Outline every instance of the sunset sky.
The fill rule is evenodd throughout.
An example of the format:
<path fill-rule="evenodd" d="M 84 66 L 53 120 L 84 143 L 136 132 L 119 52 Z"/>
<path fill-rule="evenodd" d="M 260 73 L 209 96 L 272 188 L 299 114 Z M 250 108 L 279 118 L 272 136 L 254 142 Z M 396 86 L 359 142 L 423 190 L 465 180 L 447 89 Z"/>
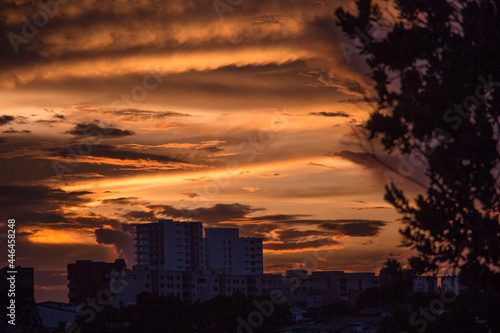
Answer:
<path fill-rule="evenodd" d="M 346 59 L 340 45 L 349 42 L 335 24 L 334 12 L 340 5 L 352 8 L 350 1 L 292 0 L 264 1 L 235 0 L 214 2 L 186 0 L 152 1 L 65 1 L 44 10 L 31 0 L 3 0 L 0 5 L 0 20 L 3 32 L 0 41 L 0 204 L 3 229 L 8 219 L 17 219 L 17 264 L 35 268 L 36 301 L 67 301 L 67 264 L 83 258 L 103 262 L 125 257 L 129 269 L 134 264 L 132 223 L 151 222 L 163 218 L 204 222 L 205 226 L 239 226 L 241 236 L 264 237 L 264 271 L 279 272 L 295 268 L 317 249 L 330 249 L 330 255 L 318 258 L 318 269 L 357 272 L 378 272 L 389 256 L 403 260 L 411 251 L 401 245 L 399 214 L 383 199 L 384 187 L 395 175 L 367 154 L 371 145 L 383 162 L 422 182 L 422 170 L 409 170 L 397 155 L 386 156 L 376 143 L 362 139 L 360 127 L 374 109 L 372 85 L 363 56 L 352 54 Z M 397 182 L 412 196 L 422 189 L 401 175 Z M 6 265 L 4 234 L 2 240 L 2 267 Z"/>

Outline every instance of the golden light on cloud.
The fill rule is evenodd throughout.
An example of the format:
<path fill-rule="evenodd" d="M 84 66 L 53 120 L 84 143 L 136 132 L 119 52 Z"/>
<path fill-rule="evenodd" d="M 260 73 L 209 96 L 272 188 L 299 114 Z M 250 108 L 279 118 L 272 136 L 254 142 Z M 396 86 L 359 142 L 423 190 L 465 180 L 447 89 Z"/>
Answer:
<path fill-rule="evenodd" d="M 242 189 L 246 191 L 254 193 L 253 192 L 260 190 L 260 188 L 258 187 L 242 187 Z"/>
<path fill-rule="evenodd" d="M 45 228 L 44 229 L 34 230 L 32 234 L 28 235 L 27 237 L 29 241 L 34 243 L 57 244 L 95 244 L 95 240 L 93 236 L 93 233 L 89 233 L 84 231 L 62 230 L 57 230 Z"/>
<path fill-rule="evenodd" d="M 295 254 L 319 251 L 338 250 L 339 250 L 345 247 L 341 245 L 338 245 L 319 246 L 315 244 L 308 247 L 294 249 L 294 248 L 279 250 L 266 249 L 264 245 L 263 253 L 267 254 L 280 254 L 291 253 Z M 266 244 L 270 244 L 285 245 L 285 243 L 279 242 L 266 242 L 268 243 L 263 243 Z"/>
<path fill-rule="evenodd" d="M 1 166 L 4 179 L 0 186 L 9 202 L 1 208 L 25 224 L 20 240 L 37 249 L 24 264 L 66 271 L 66 263 L 81 259 L 127 257 L 128 268 L 134 264 L 132 223 L 144 223 L 166 218 L 184 219 L 183 210 L 200 211 L 188 218 L 202 221 L 210 227 L 240 227 L 240 235 L 265 237 L 265 260 L 279 262 L 281 271 L 290 262 L 300 262 L 303 256 L 318 249 L 338 251 L 340 256 L 355 246 L 353 258 L 375 249 L 378 254 L 369 258 L 374 265 L 398 244 L 388 240 L 398 237 L 397 223 L 381 228 L 397 214 L 383 201 L 383 179 L 364 164 L 363 153 L 351 132 L 367 118 L 370 103 L 363 99 L 366 75 L 359 60 L 348 64 L 338 45 L 342 41 L 341 32 L 335 25 L 333 14 L 338 4 L 321 1 L 263 2 L 245 2 L 224 14 L 224 20 L 220 19 L 211 2 L 142 0 L 137 2 L 77 1 L 61 6 L 57 15 L 15 53 L 7 39 L 5 63 L 0 72 L 0 91 L 3 108 L 0 117 Z M 28 2 L 11 0 L 4 23 L 8 31 L 21 32 L 24 17 L 33 18 Z M 321 226 L 323 221 L 343 220 L 344 235 L 333 225 L 330 231 Z M 368 233 L 353 225 L 360 220 L 376 220 Z M 321 262 L 320 269 L 334 265 L 331 258 Z M 38 252 L 52 255 L 38 263 Z M 71 249 L 66 253 L 50 252 L 55 248 Z M 88 136 L 90 131 L 101 131 L 102 135 Z M 329 238 L 334 241 L 325 246 L 321 241 Z M 383 251 L 378 248 L 381 241 L 387 244 Z M 341 268 L 352 269 L 348 261 Z M 274 263 L 264 262 L 271 271 Z"/>
<path fill-rule="evenodd" d="M 35 80 L 54 80 L 94 78 L 105 78 L 133 73 L 143 74 L 154 73 L 160 76 L 176 73 L 182 73 L 188 71 L 207 71 L 230 65 L 239 66 L 252 65 L 281 64 L 307 58 L 311 55 L 309 51 L 303 50 L 291 50 L 287 48 L 275 47 L 264 50 L 260 48 L 247 48 L 231 50 L 225 50 L 198 52 L 194 51 L 171 54 L 140 56 L 132 56 L 119 60 L 100 59 L 75 61 L 62 61 L 27 69 L 20 69 L 14 73 L 0 73 L 0 83 L 5 88 L 12 88 L 20 84 L 27 84 Z"/>

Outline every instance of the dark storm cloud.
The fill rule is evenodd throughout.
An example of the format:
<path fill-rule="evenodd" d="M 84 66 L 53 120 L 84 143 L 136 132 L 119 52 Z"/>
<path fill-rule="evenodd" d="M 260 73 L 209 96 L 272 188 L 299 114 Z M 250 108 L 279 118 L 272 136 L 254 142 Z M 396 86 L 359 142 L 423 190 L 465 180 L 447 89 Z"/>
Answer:
<path fill-rule="evenodd" d="M 279 251 L 290 250 L 299 250 L 313 248 L 318 248 L 327 244 L 330 245 L 336 245 L 341 244 L 337 241 L 334 241 L 329 238 L 324 238 L 321 240 L 317 240 L 298 242 L 271 243 L 264 243 L 263 248 L 267 250 Z"/>
<path fill-rule="evenodd" d="M 59 208 L 62 205 L 79 205 L 90 201 L 90 199 L 85 199 L 80 196 L 93 193 L 88 191 L 77 191 L 67 192 L 61 189 L 40 185 L 24 185 L 9 185 L 5 186 L 0 186 L 0 207 L 11 208 L 22 207 L 26 207 L 34 205 L 39 205 L 44 208 L 57 207 Z"/>
<path fill-rule="evenodd" d="M 355 237 L 363 237 L 376 236 L 379 232 L 382 227 L 387 223 L 379 220 L 333 220 L 320 224 L 319 227 L 320 229 L 334 231 L 339 233 L 343 235 Z"/>
<path fill-rule="evenodd" d="M 290 241 L 299 240 L 304 237 L 318 236 L 322 236 L 331 235 L 331 232 L 316 230 L 300 230 L 293 228 L 289 228 L 291 229 L 288 229 L 277 231 L 278 236 L 280 240 L 286 242 L 286 241 Z"/>
<path fill-rule="evenodd" d="M 297 239 L 308 237 L 332 235 L 359 237 L 375 236 L 387 222 L 379 220 L 349 219 L 303 219 L 311 215 L 299 214 L 281 214 L 247 217 L 252 213 L 264 210 L 264 208 L 255 208 L 251 206 L 237 203 L 231 204 L 217 204 L 209 208 L 185 209 L 179 209 L 169 205 L 151 205 L 147 207 L 152 211 L 131 211 L 123 216 L 132 220 L 155 221 L 161 216 L 173 218 L 189 219 L 215 225 L 219 222 L 234 222 L 232 223 L 224 223 L 224 227 L 239 227 L 243 234 L 249 235 L 256 234 L 260 237 L 275 231 L 280 239 L 284 240 Z M 299 230 L 292 227 L 297 225 L 310 226 L 320 230 Z M 247 222 L 252 221 L 257 223 L 251 224 Z M 258 223 L 264 221 L 268 223 Z"/>
<path fill-rule="evenodd" d="M 124 218 L 128 220 L 132 220 L 140 222 L 157 222 L 159 219 L 155 214 L 153 211 L 148 212 L 144 211 L 131 211 L 123 215 Z"/>
<path fill-rule="evenodd" d="M 326 117 L 344 117 L 349 118 L 350 116 L 350 115 L 342 111 L 337 111 L 339 112 L 310 112 L 309 115 L 321 116 Z"/>
<path fill-rule="evenodd" d="M 204 222 L 208 223 L 212 223 L 242 218 L 246 217 L 246 215 L 259 211 L 264 210 L 263 208 L 254 208 L 248 205 L 236 203 L 231 204 L 217 204 L 211 207 L 205 208 L 199 208 L 195 210 L 192 210 L 193 214 L 193 218 L 199 219 Z"/>
<path fill-rule="evenodd" d="M 280 226 L 278 224 L 266 223 L 253 224 L 247 223 L 249 224 L 236 224 L 232 225 L 228 224 L 223 225 L 227 227 L 232 227 L 239 228 L 240 232 L 240 237 L 252 237 L 267 238 L 269 233 L 276 230 L 279 230 Z"/>
<path fill-rule="evenodd" d="M 97 243 L 101 244 L 114 245 L 117 251 L 120 256 L 125 258 L 130 266 L 133 262 L 134 258 L 133 249 L 133 240 L 132 236 L 128 233 L 123 231 L 110 229 L 104 229 L 95 229 L 95 234 Z"/>
<path fill-rule="evenodd" d="M 3 115 L 1 116 L 0 117 L 0 126 L 6 125 L 7 124 L 15 120 L 15 117 L 13 116 L 7 115 Z"/>
<path fill-rule="evenodd" d="M 277 221 L 282 221 L 291 220 L 303 217 L 311 216 L 312 215 L 304 214 L 277 214 L 273 215 L 267 215 L 255 217 L 252 218 L 253 221 L 260 221 L 264 220 Z"/>
<path fill-rule="evenodd" d="M 152 154 L 123 149 L 119 149 L 113 146 L 109 145 L 96 144 L 91 146 L 92 150 L 91 151 L 90 156 L 99 157 L 105 157 L 114 159 L 125 160 L 151 160 L 161 162 L 179 162 L 188 163 L 180 159 L 182 157 L 175 157 L 164 155 Z M 66 157 L 69 151 L 77 151 L 78 146 L 70 146 L 70 150 L 66 148 L 55 148 L 47 149 L 50 151 L 56 156 Z"/>
<path fill-rule="evenodd" d="M 356 208 L 351 208 L 354 210 L 370 210 L 374 209 L 372 210 L 387 209 L 392 209 L 391 207 L 381 206 L 374 206 L 370 207 L 366 207 Z"/>
<path fill-rule="evenodd" d="M 12 128 L 11 128 L 8 130 L 3 131 L 3 133 L 11 134 L 20 133 L 24 133 L 28 134 L 32 132 L 29 130 L 15 130 Z"/>
<path fill-rule="evenodd" d="M 38 226 L 39 225 L 60 225 L 64 228 L 68 227 L 68 224 L 71 224 L 71 221 L 63 214 L 59 212 L 47 211 L 42 212 L 32 211 L 26 212 L 20 212 L 12 214 L 13 217 L 24 225 Z M 74 227 L 79 227 L 78 225 Z"/>
<path fill-rule="evenodd" d="M 136 203 L 137 197 L 119 197 L 121 198 L 105 199 L 100 202 L 103 204 L 112 204 L 123 205 L 127 205 L 131 204 Z"/>
<path fill-rule="evenodd" d="M 241 233 L 245 235 L 264 238 L 274 231 L 280 241 L 296 241 L 309 237 L 326 237 L 330 235 L 361 237 L 376 236 L 387 222 L 379 220 L 347 219 L 338 219 L 334 220 L 324 219 L 303 219 L 311 215 L 299 214 L 281 214 L 252 217 L 246 216 L 252 213 L 264 210 L 263 208 L 257 208 L 237 203 L 231 204 L 217 204 L 211 207 L 194 209 L 179 209 L 169 205 L 149 205 L 150 211 L 132 211 L 122 216 L 129 219 L 139 221 L 156 221 L 162 216 L 173 218 L 189 219 L 215 225 L 219 222 L 234 222 L 222 224 L 226 227 L 235 227 L 240 228 Z M 298 225 L 313 227 L 313 230 L 301 230 L 292 227 Z M 243 221 L 258 222 L 252 224 Z M 289 248 L 294 248 L 292 243 Z M 265 221 L 269 223 L 258 223 Z"/>
<path fill-rule="evenodd" d="M 257 211 L 264 210 L 263 208 L 254 208 L 250 206 L 237 203 L 230 204 L 215 204 L 214 206 L 206 208 L 205 207 L 194 209 L 178 209 L 169 205 L 152 205 L 148 207 L 152 209 L 158 214 L 175 218 L 188 218 L 208 223 L 215 223 L 223 221 L 229 221 L 234 219 L 238 219 L 246 217 L 246 215 Z"/>
<path fill-rule="evenodd" d="M 380 230 L 387 222 L 379 220 L 349 219 L 337 219 L 333 220 L 327 219 L 303 219 L 302 216 L 310 216 L 308 215 L 295 214 L 297 215 L 270 215 L 250 218 L 250 220 L 256 221 L 263 220 L 274 222 L 283 230 L 276 232 L 285 237 L 291 237 L 295 235 L 298 237 L 318 236 L 325 235 L 324 232 L 327 231 L 332 232 L 337 235 L 360 237 L 374 236 L 378 234 Z M 284 228 L 295 225 L 304 225 L 317 227 L 323 230 L 309 230 L 303 231 L 292 228 L 290 229 L 284 229 Z"/>
<path fill-rule="evenodd" d="M 201 150 L 210 153 L 215 153 L 220 152 L 225 150 L 216 146 L 205 146 L 207 147 L 203 147 L 191 148 L 195 150 Z"/>
<path fill-rule="evenodd" d="M 312 162 L 310 162 L 307 164 L 314 166 L 318 166 L 334 170 L 339 170 L 338 168 L 333 166 L 329 166 L 324 164 Z"/>
<path fill-rule="evenodd" d="M 31 232 L 23 231 L 21 232 L 16 232 L 16 237 L 25 237 L 33 234 L 35 232 Z"/>
<path fill-rule="evenodd" d="M 196 192 L 192 191 L 185 191 L 181 194 L 183 194 L 191 198 L 197 197 L 200 195 Z"/>
<path fill-rule="evenodd" d="M 110 218 L 93 213 L 91 213 L 90 216 L 73 216 L 69 215 L 68 217 L 70 221 L 77 224 L 78 226 L 88 228 L 101 228 L 105 226 L 109 226 L 117 228 L 121 226 L 121 222 L 116 219 Z"/>
<path fill-rule="evenodd" d="M 121 230 L 128 233 L 132 235 L 135 233 L 135 226 L 131 225 L 133 224 L 125 223 L 121 223 Z"/>
<path fill-rule="evenodd" d="M 363 98 L 356 98 L 339 100 L 338 102 L 341 103 L 355 104 L 364 103 L 377 103 L 378 99 L 374 97 L 369 98 L 367 97 Z"/>
<path fill-rule="evenodd" d="M 133 135 L 136 133 L 130 130 L 123 130 L 115 127 L 109 126 L 107 127 L 101 126 L 97 123 L 78 123 L 72 130 L 65 132 L 77 136 L 82 136 L 101 135 L 105 137 L 121 137 Z"/>
<path fill-rule="evenodd" d="M 35 123 L 48 124 L 60 123 L 66 120 L 66 118 L 64 115 L 58 114 L 53 114 L 51 118 L 52 119 L 40 119 L 35 121 Z"/>
<path fill-rule="evenodd" d="M 45 226 L 54 229 L 70 229 L 93 228 L 100 228 L 107 226 L 118 228 L 121 226 L 120 221 L 116 219 L 92 212 L 84 215 L 75 214 L 67 210 L 69 208 L 79 207 L 93 201 L 83 196 L 93 193 L 86 191 L 78 191 L 68 192 L 58 188 L 39 185 L 29 186 L 11 185 L 9 186 L 0 186 L 0 202 L 1 212 L 0 214 L 2 218 L 15 218 L 23 226 Z"/>
<path fill-rule="evenodd" d="M 142 121 L 158 119 L 178 117 L 191 117 L 191 115 L 186 113 L 182 113 L 173 111 L 154 111 L 150 110 L 130 109 L 118 109 L 114 110 L 104 109 L 96 109 L 80 108 L 76 107 L 76 109 L 80 109 L 84 111 L 92 111 L 113 116 L 120 117 L 127 121 Z"/>
<path fill-rule="evenodd" d="M 12 217 L 14 217 L 24 226 L 30 226 L 34 227 L 39 226 L 46 226 L 58 230 L 62 229 L 66 230 L 70 229 L 93 228 L 101 228 L 105 226 L 120 227 L 120 221 L 115 219 L 97 215 L 91 216 L 78 216 L 74 214 L 64 213 L 60 210 L 58 211 L 45 211 L 41 212 L 33 211 L 15 213 L 11 213 Z"/>

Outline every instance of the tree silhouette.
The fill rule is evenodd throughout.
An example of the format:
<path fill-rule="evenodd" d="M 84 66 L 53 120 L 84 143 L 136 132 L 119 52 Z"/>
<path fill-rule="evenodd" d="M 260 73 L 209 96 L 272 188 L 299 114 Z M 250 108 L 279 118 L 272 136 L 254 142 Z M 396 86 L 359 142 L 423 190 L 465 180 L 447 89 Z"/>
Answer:
<path fill-rule="evenodd" d="M 357 0 L 358 16 L 353 15 L 341 8 L 336 11 L 339 26 L 353 39 L 359 39 L 363 45 L 359 47 L 372 71 L 378 105 L 366 125 L 370 139 L 378 138 L 387 152 L 398 151 L 402 154 L 417 156 L 427 167 L 428 186 L 425 195 L 417 196 L 414 205 L 394 182 L 387 186 L 385 197 L 402 215 L 406 226 L 401 232 L 405 241 L 418 251 L 418 256 L 411 258 L 410 265 L 420 273 L 435 272 L 443 265 L 457 269 L 460 273 L 462 283 L 468 285 L 468 292 L 498 300 L 500 287 L 500 234 L 499 213 L 500 195 L 498 179 L 500 168 L 499 140 L 500 130 L 499 112 L 500 90 L 500 64 L 500 0 L 400 0 L 386 12 L 369 0 Z M 488 317 L 492 326 L 498 324 L 499 311 L 495 313 L 481 313 L 480 317 Z"/>

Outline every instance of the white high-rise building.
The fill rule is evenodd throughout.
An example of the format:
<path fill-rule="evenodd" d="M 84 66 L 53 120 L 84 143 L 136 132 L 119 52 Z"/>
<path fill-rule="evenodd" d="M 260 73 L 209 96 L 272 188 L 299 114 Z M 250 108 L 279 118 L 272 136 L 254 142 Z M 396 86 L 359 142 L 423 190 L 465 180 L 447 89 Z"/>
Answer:
<path fill-rule="evenodd" d="M 262 239 L 249 237 L 243 238 L 239 238 L 239 229 L 235 228 L 205 228 L 206 261 L 208 269 L 224 269 L 228 270 L 233 274 L 263 274 L 263 262 Z"/>
<path fill-rule="evenodd" d="M 203 227 L 201 222 L 183 222 L 171 220 L 162 220 L 154 223 L 136 224 L 136 243 L 137 265 L 147 267 L 151 266 L 158 267 L 166 271 L 199 271 L 205 269 L 227 270 L 232 274 L 240 275 L 251 274 L 263 274 L 263 260 L 262 239 L 249 237 L 239 238 L 239 230 L 235 228 L 205 228 L 206 237 L 203 239 Z"/>
<path fill-rule="evenodd" d="M 182 222 L 170 220 L 160 220 L 158 223 L 136 224 L 136 243 L 137 265 L 142 266 L 149 266 L 153 265 L 161 267 L 165 270 L 174 271 L 197 271 L 205 268 L 205 266 L 202 231 L 202 222 Z"/>

